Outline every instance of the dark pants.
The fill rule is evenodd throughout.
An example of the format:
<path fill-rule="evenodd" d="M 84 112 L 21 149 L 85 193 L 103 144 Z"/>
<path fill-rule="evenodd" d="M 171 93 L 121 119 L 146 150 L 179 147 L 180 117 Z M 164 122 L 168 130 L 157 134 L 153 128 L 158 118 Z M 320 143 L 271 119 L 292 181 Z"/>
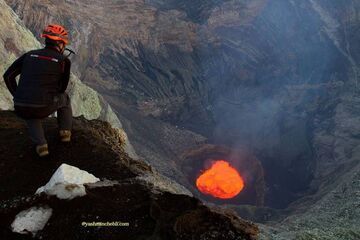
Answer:
<path fill-rule="evenodd" d="M 17 115 L 25 120 L 27 124 L 30 137 L 34 144 L 38 145 L 42 145 L 47 143 L 44 132 L 42 124 L 42 120 L 53 113 L 57 111 L 57 119 L 59 130 L 72 130 L 72 111 L 71 104 L 69 96 L 65 93 L 63 93 L 54 98 L 53 104 L 45 107 L 34 107 L 15 105 L 15 111 Z"/>

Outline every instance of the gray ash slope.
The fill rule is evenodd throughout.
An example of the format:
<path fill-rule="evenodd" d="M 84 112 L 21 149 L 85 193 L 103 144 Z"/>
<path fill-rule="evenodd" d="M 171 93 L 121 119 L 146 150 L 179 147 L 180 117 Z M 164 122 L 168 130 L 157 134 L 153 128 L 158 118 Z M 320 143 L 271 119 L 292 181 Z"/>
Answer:
<path fill-rule="evenodd" d="M 80 53 L 76 61 L 76 73 L 87 83 L 99 91 L 111 104 L 120 118 L 137 152 L 166 175 L 182 183 L 183 177 L 179 167 L 181 152 L 192 146 L 201 145 L 207 136 L 209 141 L 234 147 L 245 146 L 255 152 L 265 169 L 267 185 L 266 205 L 276 208 L 284 208 L 293 202 L 289 209 L 295 213 L 300 212 L 296 217 L 300 222 L 315 218 L 308 227 L 289 219 L 281 223 L 285 226 L 295 226 L 290 236 L 314 237 L 322 234 L 330 239 L 337 239 L 343 231 L 345 238 L 356 239 L 358 235 L 356 221 L 360 218 L 357 211 L 358 197 L 357 174 L 360 156 L 359 143 L 359 38 L 359 1 L 314 0 L 296 1 L 275 0 L 237 1 L 196 1 L 195 5 L 186 1 L 147 1 L 133 0 L 112 2 L 92 1 L 88 4 L 81 0 L 69 2 L 6 0 L 24 22 L 29 29 L 38 34 L 44 22 L 57 20 L 68 25 L 74 38 L 73 47 Z M 354 213 L 332 220 L 336 211 Z M 339 186 L 347 186 L 340 197 L 341 201 L 337 201 Z M 348 224 L 335 233 L 338 221 Z M 316 207 L 329 210 L 318 212 Z M 178 132 L 172 136 L 169 131 Z"/>
<path fill-rule="evenodd" d="M 72 143 L 64 145 L 57 139 L 57 123 L 55 118 L 48 118 L 44 124 L 47 131 L 51 155 L 46 159 L 39 159 L 34 153 L 29 139 L 25 138 L 26 124 L 10 111 L 0 111 L 0 134 L 2 141 L 0 145 L 1 162 L 0 169 L 0 239 L 34 239 L 30 236 L 13 233 L 10 226 L 18 213 L 31 207 L 51 207 L 53 213 L 45 227 L 36 234 L 35 239 L 158 239 L 222 239 L 247 240 L 256 239 L 258 232 L 257 226 L 241 219 L 233 213 L 217 208 L 210 208 L 206 206 L 197 199 L 189 195 L 181 186 L 165 179 L 147 164 L 130 158 L 124 150 L 124 142 L 119 132 L 111 127 L 109 123 L 96 120 L 89 121 L 82 117 L 74 118 L 73 135 Z M 60 200 L 56 197 L 44 194 L 34 195 L 36 189 L 47 182 L 58 167 L 64 163 L 78 167 L 99 177 L 102 183 L 86 186 L 86 196 L 80 197 L 70 200 Z M 81 222 L 112 222 L 117 221 L 129 223 L 129 227 L 83 227 Z"/>

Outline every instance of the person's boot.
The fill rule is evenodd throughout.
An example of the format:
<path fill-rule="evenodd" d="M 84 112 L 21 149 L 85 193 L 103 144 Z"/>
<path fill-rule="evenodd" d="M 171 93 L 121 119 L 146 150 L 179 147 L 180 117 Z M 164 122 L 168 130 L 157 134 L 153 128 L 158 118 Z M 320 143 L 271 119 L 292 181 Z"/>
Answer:
<path fill-rule="evenodd" d="M 48 145 L 46 144 L 42 144 L 44 145 L 37 145 L 36 148 L 36 153 L 37 153 L 39 157 L 44 157 L 48 155 L 49 155 Z"/>
<path fill-rule="evenodd" d="M 59 133 L 60 138 L 61 142 L 70 142 L 71 140 L 71 131 L 69 130 L 60 130 Z"/>

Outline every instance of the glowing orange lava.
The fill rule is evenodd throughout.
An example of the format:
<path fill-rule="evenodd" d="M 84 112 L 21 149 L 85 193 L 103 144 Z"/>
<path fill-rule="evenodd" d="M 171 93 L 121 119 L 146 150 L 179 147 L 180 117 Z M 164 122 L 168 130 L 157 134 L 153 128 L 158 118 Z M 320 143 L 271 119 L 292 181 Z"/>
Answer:
<path fill-rule="evenodd" d="M 196 186 L 202 193 L 211 195 L 217 198 L 225 199 L 229 199 L 234 197 L 240 193 L 244 187 L 244 182 L 238 171 L 234 168 L 227 162 L 223 160 L 220 160 L 213 163 L 211 167 L 205 171 L 202 175 L 200 175 L 196 181 Z"/>

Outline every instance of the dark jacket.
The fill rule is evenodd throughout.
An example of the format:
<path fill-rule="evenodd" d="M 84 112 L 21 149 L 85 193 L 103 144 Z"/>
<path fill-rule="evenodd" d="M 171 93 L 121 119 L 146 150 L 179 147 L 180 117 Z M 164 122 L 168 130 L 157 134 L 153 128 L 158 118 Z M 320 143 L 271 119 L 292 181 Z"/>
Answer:
<path fill-rule="evenodd" d="M 16 60 L 8 69 L 3 76 L 5 81 L 6 85 L 14 98 L 14 105 L 31 106 L 36 107 L 52 105 L 54 97 L 60 93 L 64 93 L 69 82 L 71 63 L 69 59 L 55 49 L 48 47 L 45 48 L 31 51 L 26 53 Z M 18 86 L 16 82 L 16 76 L 20 74 Z"/>

